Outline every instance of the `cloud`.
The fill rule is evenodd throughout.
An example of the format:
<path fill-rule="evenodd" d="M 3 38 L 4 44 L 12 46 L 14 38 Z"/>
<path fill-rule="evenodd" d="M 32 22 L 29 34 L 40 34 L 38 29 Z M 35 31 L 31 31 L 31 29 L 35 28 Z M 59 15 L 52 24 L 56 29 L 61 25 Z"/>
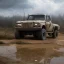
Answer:
<path fill-rule="evenodd" d="M 0 0 L 0 9 L 4 9 L 13 8 L 28 8 L 32 7 L 32 5 L 31 7 L 28 1 L 29 0 Z"/>
<path fill-rule="evenodd" d="M 35 14 L 33 13 L 37 14 L 36 13 L 40 14 L 44 14 L 42 13 L 47 14 L 61 14 L 62 13 L 63 15 L 64 11 L 63 7 L 64 5 L 64 0 L 0 0 L 0 15 L 9 15 L 7 16 L 14 15 L 23 15 L 24 14 L 24 10 L 26 14 Z"/>
<path fill-rule="evenodd" d="M 32 12 L 36 13 L 40 13 L 41 15 L 41 13 L 48 14 L 54 14 L 55 15 L 60 14 L 64 14 L 64 10 L 63 5 L 64 7 L 64 1 L 62 0 L 63 1 L 59 0 L 40 0 L 36 1 L 38 0 L 33 1 L 33 0 L 32 1 L 30 0 L 34 7 Z"/>
<path fill-rule="evenodd" d="M 52 0 L 56 3 L 60 3 L 64 2 L 64 0 Z"/>
<path fill-rule="evenodd" d="M 50 0 L 37 0 L 39 1 L 36 0 L 34 1 L 30 1 L 32 5 L 33 3 L 34 8 L 31 10 L 35 10 L 32 12 L 37 13 L 45 13 L 48 14 L 46 13 L 50 14 L 55 12 L 59 9 L 60 5 L 55 3 L 53 0 L 52 1 Z"/>
<path fill-rule="evenodd" d="M 14 6 L 14 1 L 16 0 L 0 0 L 0 9 L 4 9 L 9 8 Z"/>

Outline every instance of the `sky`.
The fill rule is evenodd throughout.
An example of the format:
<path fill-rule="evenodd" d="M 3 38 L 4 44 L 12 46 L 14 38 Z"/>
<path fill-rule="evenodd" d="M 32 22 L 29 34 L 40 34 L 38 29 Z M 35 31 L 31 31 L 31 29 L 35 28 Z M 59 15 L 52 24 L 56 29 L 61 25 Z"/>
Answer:
<path fill-rule="evenodd" d="M 25 15 L 32 14 L 51 14 L 55 15 L 60 14 L 64 14 L 64 0 L 0 0 L 0 15 L 4 16 L 8 16 L 19 15 L 24 15 L 25 12 Z"/>

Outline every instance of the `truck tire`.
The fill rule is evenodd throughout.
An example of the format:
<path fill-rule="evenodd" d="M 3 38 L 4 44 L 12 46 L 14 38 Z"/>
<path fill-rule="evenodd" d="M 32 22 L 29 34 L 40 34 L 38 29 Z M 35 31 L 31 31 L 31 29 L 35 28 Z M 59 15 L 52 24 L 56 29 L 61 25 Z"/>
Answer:
<path fill-rule="evenodd" d="M 38 33 L 36 32 L 33 34 L 34 38 L 37 38 L 38 37 Z"/>
<path fill-rule="evenodd" d="M 49 36 L 52 36 L 52 33 L 48 33 Z"/>
<path fill-rule="evenodd" d="M 19 31 L 15 31 L 15 37 L 16 39 L 20 39 L 21 37 L 20 32 Z"/>
<path fill-rule="evenodd" d="M 39 37 L 41 40 L 45 40 L 46 38 L 46 29 L 43 28 L 39 33 Z"/>
<path fill-rule="evenodd" d="M 24 35 L 21 31 L 20 33 L 20 37 L 23 38 L 24 38 Z"/>
<path fill-rule="evenodd" d="M 54 30 L 54 32 L 52 34 L 52 38 L 56 38 L 58 35 L 58 30 Z"/>

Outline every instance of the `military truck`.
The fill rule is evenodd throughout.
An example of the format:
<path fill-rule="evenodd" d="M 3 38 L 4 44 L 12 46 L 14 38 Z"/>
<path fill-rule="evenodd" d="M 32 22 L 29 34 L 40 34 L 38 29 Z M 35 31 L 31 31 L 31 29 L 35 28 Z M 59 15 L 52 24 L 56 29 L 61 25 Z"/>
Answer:
<path fill-rule="evenodd" d="M 45 14 L 39 15 L 40 14 L 36 15 L 28 15 L 28 16 L 27 20 L 23 21 L 18 21 L 16 22 L 15 31 L 15 38 L 18 39 L 22 38 L 26 35 L 32 35 L 36 38 L 43 40 L 45 40 L 47 35 L 47 34 L 53 38 L 56 38 L 58 35 L 58 31 L 59 33 L 60 26 L 57 24 L 52 23 L 52 20 L 50 15 L 43 15 Z"/>

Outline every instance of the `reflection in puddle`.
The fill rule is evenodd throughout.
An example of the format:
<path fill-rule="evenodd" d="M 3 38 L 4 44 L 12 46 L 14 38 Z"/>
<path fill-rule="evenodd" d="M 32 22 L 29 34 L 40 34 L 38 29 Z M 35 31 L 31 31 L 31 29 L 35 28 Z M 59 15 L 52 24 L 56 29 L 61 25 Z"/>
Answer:
<path fill-rule="evenodd" d="M 50 64 L 64 64 L 64 57 L 55 57 L 52 59 L 51 60 Z"/>
<path fill-rule="evenodd" d="M 50 62 L 50 64 L 64 64 L 64 48 L 60 48 L 58 49 L 54 49 L 59 53 L 63 53 L 57 57 L 53 57 Z"/>
<path fill-rule="evenodd" d="M 21 60 L 16 58 L 16 53 L 17 51 L 16 46 L 12 45 L 10 46 L 0 46 L 0 62 L 5 62 L 4 63 L 6 62 L 6 64 L 13 61 L 17 61 Z M 3 63 L 0 63 L 1 64 Z"/>
<path fill-rule="evenodd" d="M 18 46 L 12 45 L 8 46 L 0 46 L 0 61 L 1 63 L 0 64 L 4 64 L 4 63 L 8 64 L 64 64 L 64 48 L 55 49 L 53 48 L 45 48 L 47 47 L 41 48 L 23 48 Z M 2 63 L 2 62 L 3 62 L 3 63 Z"/>
<path fill-rule="evenodd" d="M 0 56 L 9 58 L 13 60 L 16 60 L 16 53 L 17 51 L 16 46 L 0 46 Z"/>

